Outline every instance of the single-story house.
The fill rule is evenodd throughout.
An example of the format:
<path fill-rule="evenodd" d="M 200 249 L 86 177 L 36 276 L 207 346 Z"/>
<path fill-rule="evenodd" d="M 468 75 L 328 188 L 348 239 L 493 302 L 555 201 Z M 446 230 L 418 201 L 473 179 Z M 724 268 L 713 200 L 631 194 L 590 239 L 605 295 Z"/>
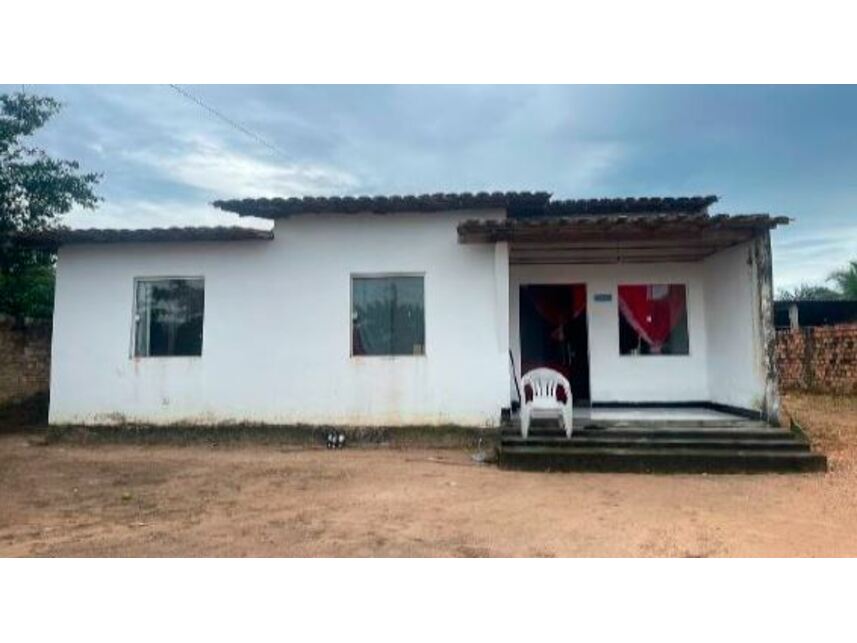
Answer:
<path fill-rule="evenodd" d="M 225 211 L 274 221 L 271 230 L 227 227 L 132 230 L 67 230 L 31 235 L 23 241 L 58 250 L 51 370 L 50 422 L 56 424 L 197 424 L 240 423 L 361 426 L 424 425 L 499 426 L 521 398 L 517 383 L 524 372 L 546 365 L 569 378 L 574 403 L 582 407 L 704 405 L 775 420 L 778 410 L 772 302 L 770 229 L 789 221 L 779 216 L 708 214 L 717 197 L 555 200 L 547 193 L 516 192 L 377 197 L 242 199 L 214 203 Z"/>

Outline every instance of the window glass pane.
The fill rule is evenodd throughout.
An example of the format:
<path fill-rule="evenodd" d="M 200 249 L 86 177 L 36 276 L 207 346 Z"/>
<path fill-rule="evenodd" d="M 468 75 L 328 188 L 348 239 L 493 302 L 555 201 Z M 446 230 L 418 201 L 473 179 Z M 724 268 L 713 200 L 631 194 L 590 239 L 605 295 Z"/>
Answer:
<path fill-rule="evenodd" d="M 355 277 L 352 281 L 352 351 L 354 355 L 424 355 L 425 332 L 424 327 L 424 286 L 422 277 L 399 276 L 395 277 Z"/>
<path fill-rule="evenodd" d="M 686 299 L 686 287 L 682 284 L 644 284 L 640 285 L 619 285 L 618 296 L 620 334 L 620 354 L 660 355 L 687 355 L 689 351 Z"/>
<path fill-rule="evenodd" d="M 204 283 L 202 279 L 165 279 L 163 280 L 141 280 L 137 281 L 136 303 L 135 356 L 201 356 L 202 346 L 204 299 Z"/>

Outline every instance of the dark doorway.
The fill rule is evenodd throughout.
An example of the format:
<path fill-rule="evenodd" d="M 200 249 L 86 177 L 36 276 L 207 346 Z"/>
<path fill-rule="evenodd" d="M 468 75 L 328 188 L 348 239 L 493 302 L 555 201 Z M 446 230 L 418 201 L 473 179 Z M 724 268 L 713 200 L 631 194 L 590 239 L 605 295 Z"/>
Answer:
<path fill-rule="evenodd" d="M 520 287 L 521 374 L 538 367 L 550 367 L 566 376 L 569 380 L 575 405 L 589 403 L 590 397 L 588 342 L 585 284 L 564 284 L 560 285 L 524 285 Z"/>

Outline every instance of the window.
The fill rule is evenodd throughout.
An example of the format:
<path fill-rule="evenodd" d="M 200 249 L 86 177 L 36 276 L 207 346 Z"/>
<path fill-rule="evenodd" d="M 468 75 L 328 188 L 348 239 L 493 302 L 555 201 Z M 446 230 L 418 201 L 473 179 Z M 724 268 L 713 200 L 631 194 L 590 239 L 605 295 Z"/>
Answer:
<path fill-rule="evenodd" d="M 687 355 L 689 351 L 686 298 L 686 287 L 682 284 L 647 284 L 643 285 L 619 285 L 618 296 L 620 334 L 620 355 Z"/>
<path fill-rule="evenodd" d="M 424 294 L 424 280 L 422 276 L 380 276 L 376 277 L 352 277 L 352 355 L 357 356 L 390 355 L 425 355 Z"/>
<path fill-rule="evenodd" d="M 200 278 L 172 278 L 168 279 L 138 279 L 135 283 L 135 314 L 134 355 L 138 357 L 173 356 L 200 356 L 202 351 L 204 299 L 204 281 Z"/>

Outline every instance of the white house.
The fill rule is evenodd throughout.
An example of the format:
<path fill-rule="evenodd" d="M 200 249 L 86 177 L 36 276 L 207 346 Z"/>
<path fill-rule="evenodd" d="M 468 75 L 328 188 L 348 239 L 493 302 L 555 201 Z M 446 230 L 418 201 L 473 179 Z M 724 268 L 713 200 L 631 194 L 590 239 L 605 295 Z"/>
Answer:
<path fill-rule="evenodd" d="M 193 228 L 150 230 L 70 230 L 31 236 L 26 242 L 58 248 L 49 421 L 55 424 L 199 424 L 242 423 L 364 426 L 448 424 L 495 428 L 519 396 L 511 373 L 547 365 L 569 377 L 576 405 L 706 405 L 774 419 L 778 406 L 773 350 L 770 230 L 788 219 L 763 215 L 708 215 L 714 197 L 551 201 L 547 193 L 482 193 L 362 198 L 253 199 L 215 203 L 222 210 L 274 220 L 271 232 L 239 228 Z"/>

